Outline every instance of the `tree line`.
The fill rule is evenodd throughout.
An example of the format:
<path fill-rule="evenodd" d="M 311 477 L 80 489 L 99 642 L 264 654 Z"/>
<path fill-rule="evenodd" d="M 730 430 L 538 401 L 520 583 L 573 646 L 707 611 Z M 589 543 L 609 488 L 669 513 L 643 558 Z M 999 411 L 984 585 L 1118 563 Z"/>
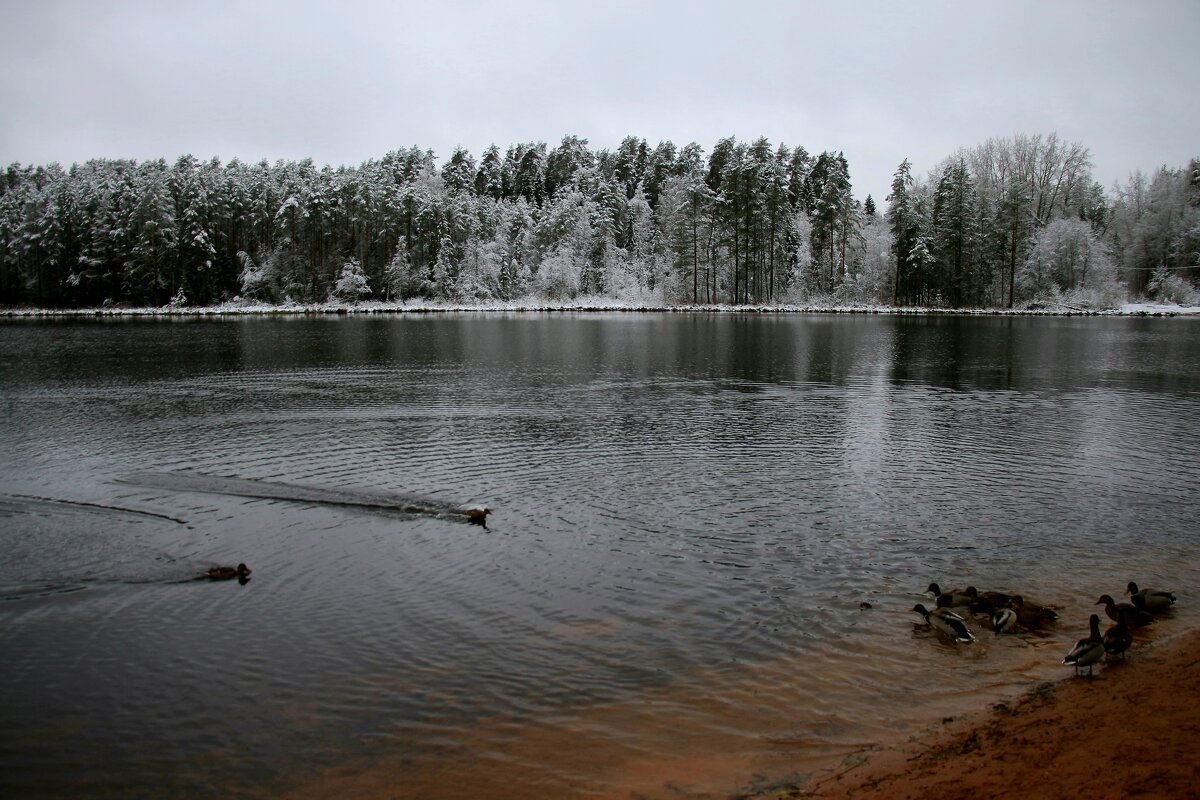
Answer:
<path fill-rule="evenodd" d="M 1166 300 L 1195 302 L 1194 282 L 1200 275 L 1200 159 L 1193 159 L 1185 169 L 1160 168 L 1151 179 L 1139 171 L 1110 195 L 1092 178 L 1090 152 L 1080 143 L 1067 143 L 1052 134 L 994 139 L 949 157 L 923 180 L 914 179 L 909 161 L 902 162 L 893 179 L 886 218 L 893 238 L 893 302 L 915 305 L 1009 307 L 1032 300 L 1060 301 L 1064 294 L 1103 304 L 1145 293 Z"/>
<path fill-rule="evenodd" d="M 707 153 L 695 142 L 682 147 L 627 136 L 615 150 L 589 148 L 587 140 L 569 135 L 553 148 L 541 142 L 487 148 L 478 159 L 460 147 L 439 165 L 434 153 L 413 146 L 354 167 L 316 167 L 311 160 L 253 164 L 181 157 L 175 161 L 94 160 L 69 167 L 10 165 L 0 176 L 0 304 L 51 307 L 206 305 L 237 299 L 268 302 L 447 300 L 466 303 L 531 297 L 555 301 L 587 295 L 665 303 L 859 302 L 947 307 L 1003 306 L 1084 291 L 1097 298 L 1130 292 L 1189 297 L 1200 266 L 1200 163 L 1132 177 L 1110 195 L 1092 179 L 1088 148 L 1050 136 L 1018 135 L 954 154 L 924 177 L 915 176 L 907 159 L 898 168 L 882 215 L 872 197 L 854 199 L 848 161 L 840 151 L 812 155 L 804 148 L 723 138 Z"/>

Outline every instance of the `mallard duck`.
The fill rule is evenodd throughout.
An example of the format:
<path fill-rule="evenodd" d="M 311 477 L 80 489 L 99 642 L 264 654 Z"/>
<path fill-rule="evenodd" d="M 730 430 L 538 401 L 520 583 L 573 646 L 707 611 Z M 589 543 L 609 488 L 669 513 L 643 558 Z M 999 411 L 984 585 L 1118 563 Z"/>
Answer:
<path fill-rule="evenodd" d="M 1148 612 L 1144 611 L 1129 603 L 1117 603 L 1110 595 L 1104 594 L 1096 601 L 1096 605 L 1104 605 L 1107 616 L 1115 622 L 1119 622 L 1123 611 L 1126 615 L 1126 624 L 1133 629 L 1153 623 L 1153 618 Z"/>
<path fill-rule="evenodd" d="M 470 523 L 480 525 L 487 528 L 486 517 L 491 513 L 489 508 L 485 506 L 477 506 L 465 509 L 464 514 Z"/>
<path fill-rule="evenodd" d="M 943 592 L 937 583 L 931 583 L 925 591 L 934 595 L 936 607 L 953 607 L 968 606 L 973 602 L 973 598 L 969 596 L 962 591 L 956 589 Z"/>
<path fill-rule="evenodd" d="M 1087 666 L 1089 678 L 1092 673 L 1092 667 L 1105 653 L 1105 646 L 1099 630 L 1099 615 L 1092 614 L 1089 621 L 1090 629 L 1090 634 L 1076 643 L 1063 660 L 1063 665 L 1073 665 L 1078 676 L 1080 667 Z"/>
<path fill-rule="evenodd" d="M 1130 596 L 1130 602 L 1136 607 L 1142 610 L 1153 613 L 1159 613 L 1167 611 L 1176 601 L 1176 596 L 1171 592 L 1162 590 L 1144 589 L 1139 590 L 1138 584 L 1134 582 L 1128 582 L 1127 592 Z"/>
<path fill-rule="evenodd" d="M 1010 608 L 997 608 L 992 611 L 992 621 L 995 634 L 1015 632 L 1018 622 L 1017 614 Z"/>
<path fill-rule="evenodd" d="M 979 591 L 973 586 L 967 586 L 962 592 L 974 601 L 984 603 L 993 608 L 1000 608 L 1010 606 L 1014 596 L 1007 593 L 992 591 Z"/>
<path fill-rule="evenodd" d="M 201 577 L 213 580 L 229 580 L 237 578 L 242 579 L 246 578 L 250 575 L 251 571 L 244 563 L 239 563 L 236 568 L 227 566 L 212 567 Z"/>
<path fill-rule="evenodd" d="M 922 615 L 927 623 L 936 630 L 950 637 L 956 641 L 967 643 L 974 641 L 974 637 L 967 628 L 965 620 L 957 614 L 945 608 L 936 608 L 930 612 L 923 604 L 916 604 L 912 610 Z"/>
<path fill-rule="evenodd" d="M 1121 612 L 1116 625 L 1110 627 L 1103 636 L 1104 649 L 1110 659 L 1114 656 L 1119 655 L 1124 659 L 1125 653 L 1132 644 L 1132 636 L 1125 622 L 1125 613 Z"/>
<path fill-rule="evenodd" d="M 1051 608 L 1031 601 L 1027 601 L 1020 595 L 1014 595 L 1011 599 L 1011 606 L 1022 626 L 1032 629 L 1040 628 L 1054 623 L 1058 617 L 1057 613 Z"/>

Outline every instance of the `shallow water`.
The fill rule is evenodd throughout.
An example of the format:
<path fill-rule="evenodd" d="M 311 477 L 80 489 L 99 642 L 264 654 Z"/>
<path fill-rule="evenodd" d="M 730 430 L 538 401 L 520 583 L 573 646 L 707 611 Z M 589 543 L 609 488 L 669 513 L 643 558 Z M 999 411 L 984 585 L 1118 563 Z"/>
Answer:
<path fill-rule="evenodd" d="M 1184 319 L 652 314 L 470 314 L 402 317 L 2 323 L 0 338 L 0 791 L 21 796 L 268 796 L 352 780 L 401 796 L 506 796 L 730 795 L 762 776 L 783 776 L 1062 673 L 1063 646 L 1083 634 L 1099 593 L 1118 595 L 1128 579 L 1176 587 L 1186 599 L 1161 630 L 1193 625 L 1200 473 L 1194 444 L 1200 431 L 1200 322 Z M 910 610 L 929 581 L 1013 589 L 1061 607 L 1064 623 L 1048 635 L 995 638 L 975 621 L 980 643 L 962 648 L 936 639 Z M 192 580 L 209 566 L 244 561 L 255 571 L 247 585 Z M 471 503 L 493 508 L 486 531 L 455 512 Z"/>

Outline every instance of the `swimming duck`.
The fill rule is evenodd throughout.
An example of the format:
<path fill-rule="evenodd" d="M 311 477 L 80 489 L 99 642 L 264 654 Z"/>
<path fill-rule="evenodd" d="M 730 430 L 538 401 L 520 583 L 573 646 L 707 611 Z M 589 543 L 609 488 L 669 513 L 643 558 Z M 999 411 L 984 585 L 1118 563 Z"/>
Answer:
<path fill-rule="evenodd" d="M 214 580 L 246 579 L 252 571 L 243 563 L 239 563 L 237 567 L 221 566 L 210 568 L 202 577 Z"/>
<path fill-rule="evenodd" d="M 1159 613 L 1167 611 L 1176 601 L 1176 597 L 1172 592 L 1160 590 L 1146 589 L 1139 590 L 1138 584 L 1134 582 L 1128 582 L 1127 592 L 1130 596 L 1130 602 L 1139 609 L 1153 613 Z"/>
<path fill-rule="evenodd" d="M 1117 624 L 1108 628 L 1103 637 L 1104 649 L 1110 659 L 1114 656 L 1119 655 L 1124 659 L 1125 653 L 1132 644 L 1132 636 L 1125 622 L 1125 613 L 1121 611 Z"/>
<path fill-rule="evenodd" d="M 478 506 L 468 508 L 463 512 L 467 519 L 470 523 L 480 525 L 487 528 L 486 517 L 491 513 L 489 508 L 485 506 Z"/>
<path fill-rule="evenodd" d="M 957 607 L 970 605 L 975 600 L 963 591 L 955 589 L 943 592 L 937 583 L 931 583 L 924 592 L 931 593 L 935 596 L 935 604 L 939 607 Z"/>
<path fill-rule="evenodd" d="M 1014 595 L 1011 600 L 1011 606 L 1017 616 L 1019 623 L 1026 628 L 1036 629 L 1052 624 L 1057 620 L 1058 616 L 1054 610 L 1046 606 L 1031 601 L 1027 601 L 1020 595 Z"/>
<path fill-rule="evenodd" d="M 1127 615 L 1126 624 L 1133 628 L 1145 626 L 1153 622 L 1153 618 L 1148 612 L 1144 611 L 1129 603 L 1116 603 L 1110 595 L 1104 594 L 1097 600 L 1096 605 L 1104 605 L 1107 616 L 1115 622 L 1119 622 L 1122 611 Z"/>
<path fill-rule="evenodd" d="M 936 630 L 950 637 L 956 641 L 967 643 L 974 641 L 974 637 L 967 628 L 965 620 L 957 614 L 943 607 L 929 611 L 923 604 L 916 604 L 912 610 L 922 615 L 927 623 Z"/>
<path fill-rule="evenodd" d="M 992 621 L 995 634 L 1015 632 L 1018 622 L 1017 614 L 1010 608 L 995 608 L 992 613 Z"/>
<path fill-rule="evenodd" d="M 1063 665 L 1073 665 L 1077 676 L 1081 667 L 1087 666 L 1089 678 L 1092 673 L 1092 667 L 1105 653 L 1104 643 L 1099 630 L 1099 615 L 1092 614 L 1089 621 L 1090 629 L 1090 635 L 1080 639 L 1072 648 L 1063 660 Z"/>

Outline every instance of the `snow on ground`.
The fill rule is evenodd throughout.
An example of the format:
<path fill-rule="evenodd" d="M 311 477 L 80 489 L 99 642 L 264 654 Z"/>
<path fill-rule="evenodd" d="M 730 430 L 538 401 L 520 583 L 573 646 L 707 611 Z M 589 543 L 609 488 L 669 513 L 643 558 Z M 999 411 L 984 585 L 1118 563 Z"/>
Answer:
<path fill-rule="evenodd" d="M 859 304 L 829 305 L 766 304 L 754 305 L 702 304 L 668 305 L 656 302 L 625 301 L 602 297 L 583 297 L 568 301 L 550 301 L 534 298 L 511 301 L 487 301 L 465 304 L 432 301 L 392 302 L 371 301 L 354 304 L 336 303 L 307 304 L 287 303 L 277 305 L 244 301 L 235 301 L 208 307 L 187 307 L 127 308 L 115 307 L 72 309 L 0 309 L 0 317 L 75 317 L 272 315 L 289 314 L 368 314 L 478 312 L 689 312 L 714 313 L 855 313 L 888 314 L 1033 315 L 1045 316 L 1064 315 L 1152 316 L 1200 315 L 1200 306 L 1183 306 L 1142 302 L 1125 304 L 1118 308 L 1100 310 L 1066 306 L 1019 309 L 946 309 Z"/>
<path fill-rule="evenodd" d="M 1143 303 L 1128 303 L 1121 307 L 1118 313 L 1132 315 L 1191 315 L 1200 314 L 1200 306 L 1182 306 L 1165 304 Z"/>

